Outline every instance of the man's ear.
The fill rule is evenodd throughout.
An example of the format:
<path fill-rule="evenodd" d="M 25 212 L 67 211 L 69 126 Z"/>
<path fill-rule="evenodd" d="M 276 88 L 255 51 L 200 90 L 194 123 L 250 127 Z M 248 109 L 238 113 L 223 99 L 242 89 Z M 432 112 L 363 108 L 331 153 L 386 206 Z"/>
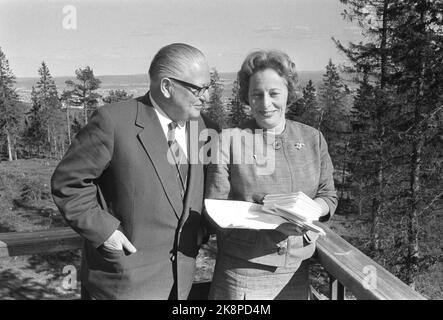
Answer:
<path fill-rule="evenodd" d="M 162 78 L 160 81 L 160 89 L 165 98 L 169 99 L 171 97 L 172 83 L 170 79 L 166 78 Z"/>

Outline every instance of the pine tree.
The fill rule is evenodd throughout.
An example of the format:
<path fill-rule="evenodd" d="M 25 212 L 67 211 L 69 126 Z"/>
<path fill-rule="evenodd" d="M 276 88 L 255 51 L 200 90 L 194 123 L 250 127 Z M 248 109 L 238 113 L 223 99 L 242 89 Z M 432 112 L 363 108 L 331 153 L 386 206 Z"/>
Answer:
<path fill-rule="evenodd" d="M 367 76 L 366 81 L 374 82 L 374 95 L 376 106 L 369 111 L 370 118 L 374 120 L 371 127 L 365 127 L 376 135 L 367 135 L 373 139 L 367 142 L 373 152 L 371 158 L 366 160 L 374 164 L 376 168 L 370 177 L 372 178 L 366 185 L 375 187 L 370 190 L 372 196 L 372 223 L 371 234 L 372 250 L 374 255 L 378 255 L 380 250 L 380 217 L 386 210 L 387 202 L 385 198 L 387 177 L 385 172 L 388 165 L 388 161 L 385 150 L 389 150 L 386 141 L 387 134 L 386 130 L 391 120 L 386 115 L 391 106 L 388 98 L 393 92 L 387 84 L 388 77 L 392 66 L 389 58 L 390 34 L 393 24 L 389 8 L 390 0 L 371 1 L 367 0 L 340 0 L 350 8 L 344 11 L 345 18 L 352 22 L 358 22 L 363 34 L 368 39 L 366 43 L 361 42 L 357 44 L 351 42 L 347 48 L 338 41 L 333 39 L 339 49 L 345 53 L 352 64 L 348 71 L 357 75 L 357 82 L 361 83 L 361 76 Z"/>
<path fill-rule="evenodd" d="M 65 119 L 62 110 L 55 83 L 45 62 L 42 62 L 41 67 L 37 70 L 40 77 L 31 94 L 32 102 L 31 117 L 29 127 L 27 133 L 27 140 L 33 148 L 37 147 L 37 154 L 44 150 L 45 155 L 57 156 L 60 157 L 65 148 Z"/>
<path fill-rule="evenodd" d="M 34 86 L 32 86 L 31 97 L 31 102 L 32 106 L 31 109 L 28 113 L 28 117 L 27 121 L 26 130 L 24 134 L 24 139 L 27 146 L 28 152 L 28 156 L 40 156 L 43 151 L 47 141 L 46 116 L 42 110 L 41 102 L 38 96 L 38 94 Z"/>
<path fill-rule="evenodd" d="M 364 200 L 371 199 L 376 196 L 376 191 L 372 188 L 374 184 L 374 176 L 377 172 L 376 162 L 374 160 L 374 154 L 378 151 L 378 146 L 376 142 L 377 134 L 376 129 L 376 117 L 377 105 L 375 89 L 368 81 L 368 74 L 365 73 L 354 98 L 354 103 L 351 112 L 351 124 L 352 134 L 350 138 L 349 153 L 352 160 L 349 164 L 349 169 L 351 173 L 351 178 L 357 186 L 358 202 L 358 209 L 360 216 L 362 213 Z"/>
<path fill-rule="evenodd" d="M 303 122 L 299 119 L 301 119 L 301 117 L 304 113 L 306 108 L 305 106 L 305 102 L 302 96 L 301 98 L 296 99 L 293 103 L 287 106 L 286 115 L 285 114 L 286 119 L 292 120 L 294 121 L 298 121 Z"/>
<path fill-rule="evenodd" d="M 236 79 L 233 84 L 232 92 L 232 96 L 229 100 L 228 107 L 230 111 L 229 115 L 228 126 L 231 127 L 236 127 L 250 119 L 250 115 L 246 111 L 246 106 L 240 101 L 239 90 L 239 85 Z"/>
<path fill-rule="evenodd" d="M 312 80 L 309 80 L 305 88 L 303 88 L 303 98 L 305 102 L 305 112 L 301 122 L 303 122 L 307 124 L 312 126 L 315 124 L 315 120 L 318 116 L 319 112 L 317 98 L 317 92 Z"/>
<path fill-rule="evenodd" d="M 345 108 L 345 99 L 349 89 L 344 85 L 336 67 L 330 59 L 326 68 L 326 72 L 323 77 L 323 81 L 319 91 L 319 111 L 320 113 L 318 121 L 313 127 L 319 128 L 327 140 L 330 154 L 336 169 L 341 162 L 344 148 L 344 134 L 346 134 L 347 124 L 347 112 Z"/>
<path fill-rule="evenodd" d="M 320 114 L 320 111 L 318 107 L 317 96 L 317 92 L 312 80 L 309 80 L 307 84 L 303 89 L 303 95 L 301 99 L 296 100 L 293 104 L 289 106 L 286 114 L 286 118 L 304 123 L 311 126 L 318 128 L 318 122 Z"/>
<path fill-rule="evenodd" d="M 210 99 L 207 107 L 205 110 L 206 115 L 212 120 L 217 123 L 220 128 L 226 128 L 226 115 L 224 105 L 222 99 L 223 90 L 223 86 L 221 82 L 220 77 L 216 69 L 211 72 L 211 81 L 212 89 L 210 93 Z"/>
<path fill-rule="evenodd" d="M 16 153 L 14 149 L 14 141 L 16 141 L 17 135 L 17 129 L 20 123 L 24 119 L 18 107 L 18 96 L 15 91 L 14 87 L 15 81 L 15 77 L 10 68 L 9 62 L 0 47 L 0 130 L 2 130 L 6 138 L 7 152 L 9 161 L 16 159 L 15 155 Z"/>
<path fill-rule="evenodd" d="M 401 264 L 398 275 L 408 283 L 414 286 L 414 278 L 422 261 L 420 249 L 420 215 L 425 211 L 429 212 L 442 195 L 442 184 L 440 179 L 429 178 L 442 171 L 435 164 L 441 159 L 441 145 L 443 65 L 443 28 L 442 17 L 443 5 L 441 1 L 425 0 L 396 1 L 342 0 L 352 10 L 344 13 L 350 20 L 357 21 L 368 38 L 367 43 L 353 44 L 346 48 L 336 41 L 339 48 L 345 52 L 352 63 L 352 70 L 360 76 L 366 74 L 366 93 L 360 95 L 356 102 L 360 107 L 356 123 L 360 124 L 368 139 L 365 146 L 361 148 L 359 156 L 365 155 L 362 151 L 366 148 L 366 163 L 372 163 L 376 171 L 371 173 L 377 178 L 368 181 L 367 186 L 375 185 L 375 204 L 373 210 L 374 219 L 373 227 L 377 227 L 377 234 L 381 231 L 376 219 L 388 219 L 380 213 L 388 211 L 391 215 L 389 222 L 396 221 L 397 229 L 389 228 L 390 223 L 384 223 L 388 230 L 383 232 L 390 235 L 394 229 L 394 243 L 388 242 L 384 245 L 388 249 L 396 248 L 393 253 L 390 249 L 389 260 L 392 265 Z M 362 170 L 369 168 L 362 165 Z"/>
<path fill-rule="evenodd" d="M 80 106 L 83 108 L 84 116 L 84 122 L 87 123 L 89 114 L 96 107 L 98 103 L 98 99 L 100 96 L 96 91 L 100 87 L 101 81 L 94 76 L 93 70 L 88 66 L 84 68 L 80 68 L 75 71 L 77 83 L 71 80 L 67 80 L 65 83 L 71 89 L 66 92 L 69 92 L 68 103 L 71 106 Z"/>
<path fill-rule="evenodd" d="M 401 138 L 403 147 L 401 150 L 396 150 L 402 155 L 405 149 L 410 151 L 411 157 L 407 160 L 406 169 L 409 173 L 409 189 L 408 198 L 405 204 L 408 219 L 407 230 L 407 254 L 405 258 L 405 281 L 414 287 L 421 257 L 419 241 L 420 224 L 419 219 L 422 209 L 426 206 L 426 202 L 442 197 L 441 185 L 429 195 L 422 180 L 424 165 L 434 160 L 425 157 L 428 142 L 433 140 L 439 133 L 438 125 L 443 113 L 442 99 L 443 83 L 443 50 L 443 2 L 429 0 L 412 0 L 405 3 L 401 2 L 393 3 L 391 10 L 398 16 L 396 27 L 393 31 L 393 49 L 392 60 L 398 68 L 393 73 L 391 81 L 395 82 L 398 91 L 404 99 L 400 109 L 403 116 L 397 120 L 395 129 Z"/>
<path fill-rule="evenodd" d="M 38 73 L 40 78 L 36 85 L 36 92 L 42 108 L 45 109 L 51 109 L 58 104 L 58 100 L 57 89 L 55 83 L 45 62 L 43 61 L 40 68 L 38 69 Z"/>

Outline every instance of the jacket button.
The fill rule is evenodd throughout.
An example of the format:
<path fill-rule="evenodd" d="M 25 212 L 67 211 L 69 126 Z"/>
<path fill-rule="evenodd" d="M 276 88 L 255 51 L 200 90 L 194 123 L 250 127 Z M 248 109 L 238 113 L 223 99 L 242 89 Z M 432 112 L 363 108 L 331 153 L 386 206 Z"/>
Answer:
<path fill-rule="evenodd" d="M 286 254 L 287 250 L 287 248 L 285 247 L 280 247 L 278 250 L 278 254 L 281 255 L 282 255 Z"/>

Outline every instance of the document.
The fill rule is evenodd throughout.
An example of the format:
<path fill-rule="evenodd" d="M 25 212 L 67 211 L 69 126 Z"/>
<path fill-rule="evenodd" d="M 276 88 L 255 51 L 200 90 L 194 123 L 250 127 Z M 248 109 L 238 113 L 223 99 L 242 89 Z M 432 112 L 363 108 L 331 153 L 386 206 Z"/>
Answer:
<path fill-rule="evenodd" d="M 269 195 L 264 198 L 264 205 L 243 201 L 205 199 L 206 210 L 210 218 L 221 228 L 253 229 L 258 230 L 268 230 L 277 229 L 282 223 L 293 223 L 305 230 L 309 230 L 320 234 L 325 235 L 324 229 L 312 223 L 320 217 L 321 208 L 310 198 L 303 194 L 295 193 L 297 194 L 273 195 Z"/>

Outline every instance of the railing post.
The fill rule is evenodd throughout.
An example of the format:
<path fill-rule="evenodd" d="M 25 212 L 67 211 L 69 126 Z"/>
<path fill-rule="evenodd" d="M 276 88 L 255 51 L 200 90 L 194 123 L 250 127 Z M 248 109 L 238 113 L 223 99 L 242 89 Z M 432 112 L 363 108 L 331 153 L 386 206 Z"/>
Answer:
<path fill-rule="evenodd" d="M 331 275 L 329 275 L 330 279 L 329 279 L 330 299 L 331 300 L 345 300 L 345 288 L 336 278 Z"/>

